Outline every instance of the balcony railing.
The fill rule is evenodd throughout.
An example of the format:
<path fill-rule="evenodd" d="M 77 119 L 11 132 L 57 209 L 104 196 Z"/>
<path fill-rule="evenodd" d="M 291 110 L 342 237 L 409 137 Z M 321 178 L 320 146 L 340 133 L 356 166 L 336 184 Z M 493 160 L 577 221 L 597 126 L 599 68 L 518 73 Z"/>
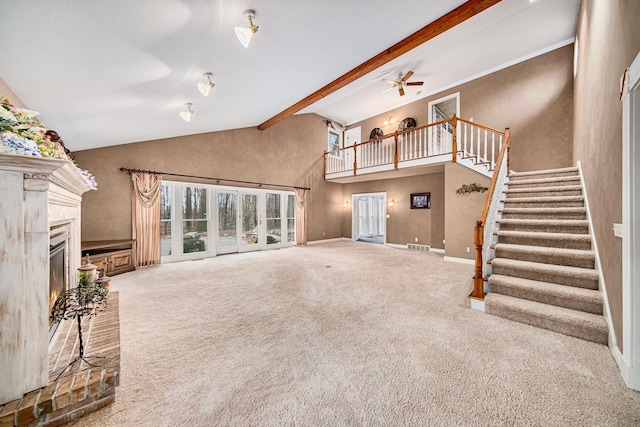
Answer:
<path fill-rule="evenodd" d="M 504 132 L 458 118 L 454 115 L 451 119 L 439 121 L 428 125 L 386 135 L 380 138 L 370 140 L 348 147 L 325 153 L 325 178 L 335 178 L 426 165 L 436 163 L 466 161 L 467 165 L 482 169 L 489 177 L 495 168 L 495 163 L 504 141 Z"/>

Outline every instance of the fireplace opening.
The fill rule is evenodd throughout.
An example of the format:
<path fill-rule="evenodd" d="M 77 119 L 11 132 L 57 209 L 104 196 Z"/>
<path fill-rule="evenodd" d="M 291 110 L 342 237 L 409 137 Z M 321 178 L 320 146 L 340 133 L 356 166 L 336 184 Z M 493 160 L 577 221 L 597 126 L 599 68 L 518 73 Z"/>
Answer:
<path fill-rule="evenodd" d="M 49 309 L 48 313 L 50 316 L 53 306 L 57 299 L 63 292 L 67 290 L 67 267 L 66 252 L 68 233 L 64 232 L 51 237 L 50 241 L 49 250 L 50 281 L 49 282 Z M 53 322 L 50 318 L 49 323 L 49 341 L 53 336 L 58 325 L 58 322 Z"/>

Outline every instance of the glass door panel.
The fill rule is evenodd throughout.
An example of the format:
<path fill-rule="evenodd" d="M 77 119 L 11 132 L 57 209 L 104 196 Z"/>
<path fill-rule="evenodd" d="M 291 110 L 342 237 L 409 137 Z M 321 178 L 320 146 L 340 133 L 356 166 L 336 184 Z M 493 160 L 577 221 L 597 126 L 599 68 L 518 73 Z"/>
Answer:
<path fill-rule="evenodd" d="M 287 197 L 287 243 L 295 243 L 296 240 L 295 235 L 295 195 L 288 194 Z"/>
<path fill-rule="evenodd" d="M 217 196 L 218 208 L 218 226 L 217 249 L 217 253 L 230 253 L 238 251 L 238 233 L 237 229 L 238 209 L 238 196 L 237 192 L 220 191 Z"/>
<path fill-rule="evenodd" d="M 182 193 L 183 245 L 183 254 L 207 251 L 207 230 L 208 226 L 207 215 L 207 189 L 196 187 L 182 187 Z"/>
<path fill-rule="evenodd" d="M 260 228 L 261 224 L 259 208 L 259 199 L 257 194 L 249 194 L 245 193 L 241 195 L 242 204 L 241 209 L 242 228 L 241 241 L 241 251 L 258 249 L 261 244 L 260 234 Z"/>
<path fill-rule="evenodd" d="M 276 193 L 266 193 L 266 241 L 267 245 L 276 244 L 281 242 L 282 232 L 281 205 L 281 195 Z"/>
<path fill-rule="evenodd" d="M 170 256 L 172 252 L 171 228 L 172 224 L 172 209 L 173 185 L 163 185 L 161 189 L 160 232 L 161 256 Z"/>

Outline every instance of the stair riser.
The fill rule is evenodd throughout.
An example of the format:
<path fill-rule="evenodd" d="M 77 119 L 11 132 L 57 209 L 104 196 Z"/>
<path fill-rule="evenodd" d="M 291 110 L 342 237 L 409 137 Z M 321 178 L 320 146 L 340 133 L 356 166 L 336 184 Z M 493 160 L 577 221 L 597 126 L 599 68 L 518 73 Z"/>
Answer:
<path fill-rule="evenodd" d="M 509 181 L 509 189 L 530 188 L 539 188 L 543 189 L 547 187 L 554 187 L 568 185 L 580 185 L 580 179 L 572 179 L 570 180 L 555 181 L 545 182 L 528 182 L 527 180 L 515 181 Z"/>
<path fill-rule="evenodd" d="M 504 202 L 504 208 L 551 208 L 574 207 L 584 207 L 584 201 L 567 201 L 547 202 L 533 201 L 520 202 L 506 199 L 502 202 Z"/>
<path fill-rule="evenodd" d="M 533 290 L 527 290 L 511 287 L 507 285 L 499 284 L 490 282 L 490 291 L 513 297 L 530 300 L 538 302 L 586 312 L 599 315 L 603 315 L 603 303 L 602 299 L 584 300 L 580 300 L 566 296 L 553 295 Z"/>
<path fill-rule="evenodd" d="M 492 266 L 492 270 L 493 274 L 499 274 L 507 276 L 518 277 L 526 279 L 535 280 L 587 289 L 598 290 L 598 278 L 574 276 L 550 272 L 535 270 L 530 270 L 526 268 L 516 268 L 498 265 L 494 263 Z"/>
<path fill-rule="evenodd" d="M 529 219 L 533 220 L 544 219 L 572 220 L 586 220 L 586 213 L 560 212 L 551 213 L 541 212 L 516 213 L 512 212 L 503 212 L 502 218 L 507 219 Z"/>
<path fill-rule="evenodd" d="M 506 249 L 496 248 L 496 257 L 524 261 L 528 261 L 549 264 L 568 266 L 595 269 L 595 263 L 594 256 L 572 257 L 557 254 L 551 255 L 546 255 L 534 254 Z"/>
<path fill-rule="evenodd" d="M 506 191 L 506 197 L 510 198 L 549 197 L 577 196 L 582 196 L 582 191 L 577 189 L 557 190 L 530 190 L 525 189 L 511 190 L 511 189 Z"/>
<path fill-rule="evenodd" d="M 588 234 L 588 225 L 574 225 L 552 224 L 545 225 L 531 224 L 514 224 L 500 223 L 500 230 L 512 231 L 539 232 L 567 233 L 574 234 Z"/>
<path fill-rule="evenodd" d="M 578 176 L 576 171 L 562 171 L 564 172 L 541 173 L 528 175 L 510 174 L 509 177 L 509 182 L 524 180 L 543 179 L 550 178 L 569 177 L 573 177 Z"/>
<path fill-rule="evenodd" d="M 606 330 L 602 330 L 595 328 L 585 328 L 581 326 L 560 322 L 552 318 L 547 318 L 543 316 L 537 316 L 500 306 L 495 307 L 487 303 L 485 306 L 486 312 L 494 315 L 527 324 L 537 327 L 557 332 L 567 335 L 594 342 L 606 345 L 608 341 L 608 335 Z"/>
<path fill-rule="evenodd" d="M 569 240 L 549 239 L 514 236 L 510 236 L 498 235 L 497 239 L 499 243 L 526 245 L 546 247 L 550 247 L 571 249 L 590 250 L 591 248 L 591 241 L 589 236 L 584 240 Z"/>

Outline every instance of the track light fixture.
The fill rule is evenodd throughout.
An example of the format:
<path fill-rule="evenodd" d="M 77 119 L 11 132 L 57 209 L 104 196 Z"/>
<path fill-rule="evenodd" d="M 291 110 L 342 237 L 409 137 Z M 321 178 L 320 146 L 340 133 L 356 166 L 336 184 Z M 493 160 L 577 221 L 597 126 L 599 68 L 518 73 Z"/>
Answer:
<path fill-rule="evenodd" d="M 180 117 L 187 122 L 189 122 L 194 113 L 192 109 L 191 110 L 192 103 L 189 103 L 185 104 L 187 107 L 187 111 L 180 112 Z"/>
<path fill-rule="evenodd" d="M 258 31 L 258 26 L 253 25 L 253 20 L 255 17 L 255 10 L 245 10 L 243 14 L 244 19 L 249 21 L 249 27 L 235 27 L 235 32 L 238 39 L 243 46 L 247 48 L 251 40 Z"/>
<path fill-rule="evenodd" d="M 209 92 L 213 89 L 215 85 L 212 81 L 212 78 L 213 74 L 209 72 L 203 74 L 203 76 L 209 81 L 206 83 L 200 83 L 199 82 L 197 86 L 200 92 L 203 96 L 208 96 Z"/>

